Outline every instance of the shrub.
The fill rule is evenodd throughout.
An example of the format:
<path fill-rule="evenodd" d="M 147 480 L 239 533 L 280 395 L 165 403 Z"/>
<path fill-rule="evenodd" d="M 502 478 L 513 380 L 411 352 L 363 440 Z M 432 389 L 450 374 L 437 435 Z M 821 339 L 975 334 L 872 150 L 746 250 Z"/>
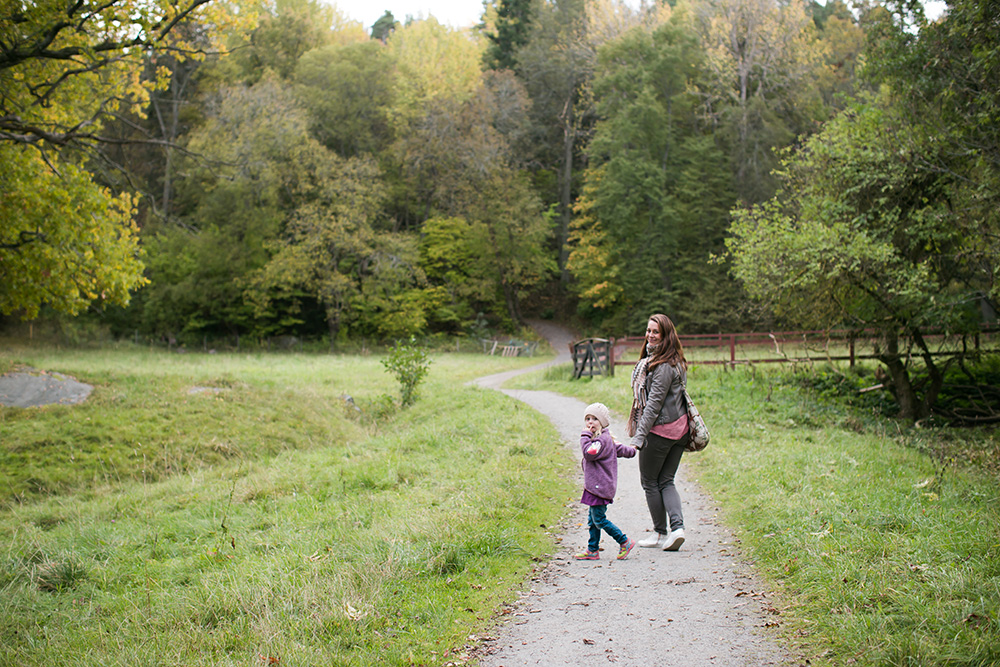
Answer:
<path fill-rule="evenodd" d="M 415 339 L 411 336 L 409 345 L 397 343 L 390 354 L 381 362 L 388 372 L 395 376 L 400 384 L 402 406 L 406 407 L 413 404 L 418 398 L 418 387 L 425 377 L 429 369 L 430 361 L 426 351 L 415 346 Z"/>

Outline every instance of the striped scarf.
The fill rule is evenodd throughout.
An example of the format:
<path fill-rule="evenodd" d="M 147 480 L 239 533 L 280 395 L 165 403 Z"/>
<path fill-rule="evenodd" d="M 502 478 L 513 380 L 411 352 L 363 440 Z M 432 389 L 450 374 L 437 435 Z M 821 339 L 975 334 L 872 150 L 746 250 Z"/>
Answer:
<path fill-rule="evenodd" d="M 647 398 L 646 380 L 649 357 L 648 356 L 639 360 L 633 370 L 631 378 L 631 383 L 633 391 L 633 403 L 627 426 L 627 432 L 630 437 L 635 435 L 639 418 L 644 410 Z"/>

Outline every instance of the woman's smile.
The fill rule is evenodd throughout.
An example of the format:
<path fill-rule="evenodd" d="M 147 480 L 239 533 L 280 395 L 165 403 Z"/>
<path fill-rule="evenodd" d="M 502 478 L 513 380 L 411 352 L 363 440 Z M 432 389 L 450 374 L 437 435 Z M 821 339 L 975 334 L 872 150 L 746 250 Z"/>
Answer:
<path fill-rule="evenodd" d="M 658 345 L 662 338 L 662 336 L 658 324 L 654 320 L 650 320 L 647 325 L 646 334 L 646 340 L 648 345 Z"/>

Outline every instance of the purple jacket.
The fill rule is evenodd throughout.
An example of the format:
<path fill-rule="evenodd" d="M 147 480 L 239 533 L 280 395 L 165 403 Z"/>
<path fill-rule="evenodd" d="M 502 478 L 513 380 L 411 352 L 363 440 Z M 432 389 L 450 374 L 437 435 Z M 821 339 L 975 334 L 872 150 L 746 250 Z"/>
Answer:
<path fill-rule="evenodd" d="M 617 457 L 630 458 L 636 456 L 636 449 L 630 446 L 614 442 L 609 430 L 605 427 L 599 435 L 595 436 L 588 430 L 582 431 L 580 442 L 583 458 L 581 462 L 584 474 L 584 489 L 597 497 L 612 500 L 616 494 L 618 470 Z M 590 454 L 586 451 L 590 445 L 599 442 L 601 446 L 597 454 Z"/>

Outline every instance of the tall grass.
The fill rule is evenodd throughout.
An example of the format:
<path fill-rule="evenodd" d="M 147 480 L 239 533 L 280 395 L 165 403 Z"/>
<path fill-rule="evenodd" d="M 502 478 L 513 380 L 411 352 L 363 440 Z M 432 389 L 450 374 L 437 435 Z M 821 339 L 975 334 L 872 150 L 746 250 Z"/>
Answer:
<path fill-rule="evenodd" d="M 538 526 L 555 524 L 571 494 L 570 459 L 549 422 L 500 394 L 464 386 L 467 379 L 533 361 L 467 355 L 435 357 L 418 403 L 375 424 L 356 412 L 379 406 L 395 389 L 376 358 L 293 355 L 177 355 L 143 352 L 64 352 L 28 349 L 7 353 L 16 362 L 63 372 L 97 385 L 93 398 L 82 406 L 0 411 L 5 498 L 0 520 L 0 665 L 302 665 L 443 664 L 460 656 L 469 636 L 490 627 L 492 614 L 512 597 L 534 562 L 551 547 L 551 537 Z"/>
<path fill-rule="evenodd" d="M 803 389 L 786 369 L 743 368 L 729 371 L 701 366 L 689 372 L 689 387 L 712 432 L 713 442 L 703 453 L 686 455 L 683 462 L 722 507 L 725 519 L 739 537 L 743 552 L 783 598 L 773 608 L 787 639 L 815 665 L 976 666 L 1000 665 L 1000 483 L 995 466 L 972 465 L 976 461 L 996 461 L 1000 454 L 1000 438 L 996 429 L 908 429 L 886 418 L 877 410 L 858 410 Z M 569 381 L 570 367 L 557 367 L 515 382 L 520 388 L 550 389 L 592 401 L 600 397 L 620 414 L 626 414 L 631 399 L 626 376 Z"/>

